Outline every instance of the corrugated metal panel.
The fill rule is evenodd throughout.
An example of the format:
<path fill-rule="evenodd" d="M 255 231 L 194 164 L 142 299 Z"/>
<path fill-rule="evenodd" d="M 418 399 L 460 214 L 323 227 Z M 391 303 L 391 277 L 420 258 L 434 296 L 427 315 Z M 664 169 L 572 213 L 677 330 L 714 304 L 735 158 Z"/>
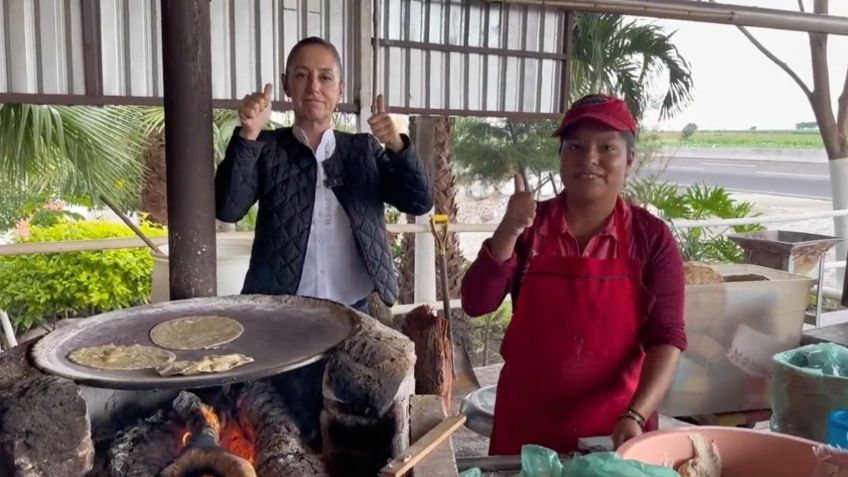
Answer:
<path fill-rule="evenodd" d="M 352 24 L 346 18 L 353 15 L 353 0 L 211 0 L 211 38 L 213 95 L 216 100 L 236 101 L 270 81 L 275 85 L 275 100 L 286 100 L 279 83 L 287 52 L 298 40 L 307 36 L 320 36 L 333 42 L 339 49 L 345 69 L 347 91 L 346 98 L 354 98 L 354 35 L 350 34 Z M 80 102 L 104 102 L 85 97 L 85 66 L 81 5 L 85 0 L 0 0 L 0 37 L 4 45 L 0 52 L 0 93 L 55 95 L 80 95 Z M 122 103 L 147 102 L 162 95 L 161 13 L 159 0 L 95 0 L 100 14 L 99 31 L 100 44 L 99 67 L 102 78 L 102 94 Z"/>
<path fill-rule="evenodd" d="M 563 61 L 565 12 L 550 8 L 485 2 L 478 0 L 380 0 L 382 67 L 377 89 L 384 93 L 391 111 L 424 114 L 470 114 L 487 115 L 557 113 L 560 77 Z M 116 103 L 152 104 L 163 95 L 160 0 L 0 0 L 0 94 L 5 101 L 34 99 L 33 94 L 51 101 L 89 104 Z M 356 0 L 211 0 L 212 92 L 217 105 L 234 105 L 246 94 L 261 89 L 266 81 L 275 84 L 275 100 L 284 101 L 280 78 L 288 51 L 300 39 L 311 35 L 326 38 L 337 46 L 342 57 L 346 89 L 341 110 L 356 111 L 358 33 L 362 27 L 356 14 Z"/>
<path fill-rule="evenodd" d="M 382 22 L 380 42 L 383 47 L 381 88 L 385 92 L 390 109 L 396 112 L 421 113 L 459 113 L 481 115 L 556 115 L 560 108 L 559 94 L 562 67 L 565 61 L 565 40 L 563 36 L 566 12 L 560 9 L 469 0 L 381 0 Z"/>

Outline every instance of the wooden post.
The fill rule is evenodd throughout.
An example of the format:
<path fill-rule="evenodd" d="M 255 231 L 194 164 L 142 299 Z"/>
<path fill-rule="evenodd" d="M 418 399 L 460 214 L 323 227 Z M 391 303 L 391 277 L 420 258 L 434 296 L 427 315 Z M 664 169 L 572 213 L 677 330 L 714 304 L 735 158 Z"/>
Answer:
<path fill-rule="evenodd" d="M 172 300 L 216 295 L 216 260 L 213 150 L 210 33 L 210 0 L 161 0 L 162 14 L 163 69 L 169 237 L 170 294 Z"/>

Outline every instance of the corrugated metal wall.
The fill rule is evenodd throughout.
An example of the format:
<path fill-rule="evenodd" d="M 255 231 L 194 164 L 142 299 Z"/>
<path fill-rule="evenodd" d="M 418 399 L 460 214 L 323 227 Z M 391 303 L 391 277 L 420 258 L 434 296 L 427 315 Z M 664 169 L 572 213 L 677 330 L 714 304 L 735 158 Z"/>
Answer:
<path fill-rule="evenodd" d="M 560 110 L 558 93 L 561 80 L 561 67 L 565 60 L 565 32 L 566 12 L 560 9 L 479 1 L 443 0 L 381 0 L 383 25 L 379 40 L 388 48 L 382 53 L 383 83 L 390 104 L 400 111 L 415 112 L 423 110 L 450 113 L 460 111 L 481 115 L 485 113 L 555 113 Z"/>
<path fill-rule="evenodd" d="M 333 42 L 339 50 L 344 64 L 353 64 L 354 46 L 347 17 L 352 17 L 354 0 L 211 0 L 211 43 L 214 99 L 236 100 L 270 82 L 274 83 L 276 100 L 284 100 L 279 81 L 287 52 L 301 37 L 320 36 Z M 0 52 L 0 93 L 86 95 L 81 6 L 84 0 L 1 0 L 3 48 Z M 103 95 L 123 98 L 162 97 L 162 69 L 160 0 L 97 0 L 99 15 L 100 59 Z M 354 79 L 351 68 L 346 68 L 348 99 L 353 97 Z"/>
<path fill-rule="evenodd" d="M 493 115 L 501 113 L 554 113 L 560 109 L 558 93 L 563 62 L 565 13 L 560 10 L 465 0 L 380 0 L 382 59 L 377 89 L 385 92 L 390 107 L 397 112 Z M 0 101 L 27 100 L 26 95 L 38 95 L 65 102 L 99 104 L 104 102 L 150 104 L 162 95 L 162 69 L 160 0 L 1 0 Z M 353 101 L 359 86 L 356 74 L 359 25 L 355 0 L 211 0 L 212 89 L 217 105 L 234 104 L 246 94 L 260 89 L 265 82 L 274 83 L 276 100 L 284 100 L 279 81 L 287 52 L 299 38 L 318 35 L 334 43 L 342 55 L 347 89 L 342 110 L 357 111 Z"/>
<path fill-rule="evenodd" d="M 84 77 L 82 55 L 82 28 L 80 18 L 80 3 L 75 0 L 2 0 L 2 21 L 0 25 L 4 46 L 0 52 L 0 91 L 9 92 L 60 94 L 84 94 Z"/>

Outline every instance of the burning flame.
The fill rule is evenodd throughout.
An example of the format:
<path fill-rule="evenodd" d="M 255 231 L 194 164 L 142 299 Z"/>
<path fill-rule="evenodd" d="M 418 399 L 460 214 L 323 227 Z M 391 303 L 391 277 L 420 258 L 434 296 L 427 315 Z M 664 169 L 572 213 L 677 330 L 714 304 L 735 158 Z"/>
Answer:
<path fill-rule="evenodd" d="M 250 435 L 244 430 L 236 419 L 224 419 L 224 425 L 212 407 L 204 404 L 200 408 L 204 423 L 207 426 L 217 433 L 219 437 L 219 446 L 223 449 L 232 454 L 248 461 L 251 465 L 255 464 L 256 455 L 254 445 Z M 187 446 L 191 439 L 192 433 L 188 430 L 184 432 L 181 438 L 182 447 Z"/>
<path fill-rule="evenodd" d="M 212 407 L 204 404 L 200 408 L 201 413 L 204 419 L 205 424 L 209 427 L 215 432 L 220 434 L 221 426 L 219 418 L 215 412 Z"/>
<path fill-rule="evenodd" d="M 231 453 L 246 460 L 253 466 L 256 460 L 255 449 L 253 442 L 241 427 L 237 421 L 231 419 L 223 428 L 220 435 L 220 443 L 221 447 L 227 450 Z"/>

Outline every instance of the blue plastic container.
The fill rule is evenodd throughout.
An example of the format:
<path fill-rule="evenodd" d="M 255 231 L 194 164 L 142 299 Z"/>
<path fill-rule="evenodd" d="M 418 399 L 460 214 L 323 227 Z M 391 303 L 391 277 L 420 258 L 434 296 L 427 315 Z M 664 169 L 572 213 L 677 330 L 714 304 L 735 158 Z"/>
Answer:
<path fill-rule="evenodd" d="M 828 445 L 842 449 L 848 449 L 848 409 L 837 409 L 831 413 L 828 422 Z"/>

